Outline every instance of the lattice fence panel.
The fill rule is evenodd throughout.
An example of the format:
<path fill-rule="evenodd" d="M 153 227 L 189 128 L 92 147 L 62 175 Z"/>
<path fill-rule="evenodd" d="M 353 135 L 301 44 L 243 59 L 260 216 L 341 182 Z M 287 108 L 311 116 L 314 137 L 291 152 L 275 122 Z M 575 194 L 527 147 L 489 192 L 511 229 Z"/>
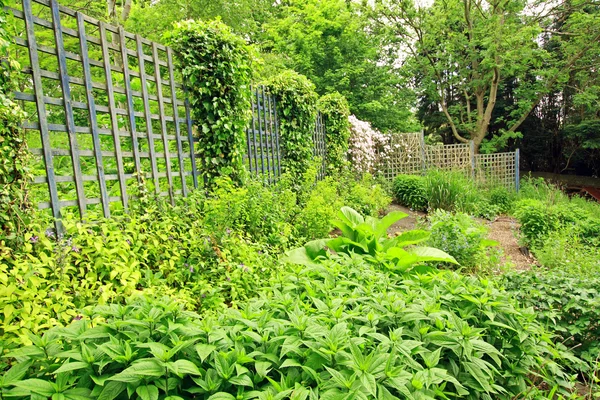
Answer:
<path fill-rule="evenodd" d="M 273 97 L 266 94 L 266 90 L 263 85 L 253 89 L 252 119 L 247 130 L 247 153 L 244 157 L 247 165 L 250 172 L 256 176 L 261 176 L 271 182 L 276 181 L 281 174 L 281 155 L 279 141 L 280 141 L 275 100 Z"/>
<path fill-rule="evenodd" d="M 425 165 L 423 135 L 420 133 L 401 133 L 385 135 L 387 140 L 385 148 L 388 150 L 378 155 L 378 171 L 387 179 L 391 179 L 400 174 L 418 174 L 422 172 Z"/>
<path fill-rule="evenodd" d="M 473 166 L 472 159 L 473 150 L 471 144 L 451 144 L 453 145 L 425 146 L 425 163 L 427 169 L 458 170 L 471 171 Z"/>
<path fill-rule="evenodd" d="M 518 152 L 504 152 L 506 153 L 484 154 L 479 154 L 475 155 L 475 177 L 478 182 L 486 185 L 503 186 L 509 188 L 516 188 L 518 177 L 517 165 L 518 157 Z"/>
<path fill-rule="evenodd" d="M 30 118 L 25 124 L 28 145 L 35 158 L 32 167 L 35 177 L 31 195 L 41 209 L 49 209 L 57 220 L 67 208 L 74 208 L 83 219 L 88 209 L 100 207 L 105 218 L 115 211 L 127 210 L 141 182 L 150 183 L 156 195 L 167 196 L 173 201 L 176 194 L 186 196 L 191 189 L 198 187 L 200 160 L 196 160 L 197 133 L 194 129 L 182 79 L 174 65 L 172 49 L 59 5 L 56 0 L 22 0 L 20 9 L 6 8 L 15 16 L 15 47 L 11 50 L 23 67 L 24 78 L 19 92 L 15 94 Z M 279 129 L 275 99 L 267 95 L 264 86 L 253 89 L 252 118 L 247 131 L 247 153 L 244 160 L 252 174 L 265 176 L 272 183 L 281 173 L 281 159 Z M 314 154 L 325 159 L 326 149 L 323 117 L 319 115 L 316 121 L 314 135 Z M 320 178 L 325 175 L 324 163 Z"/>
<path fill-rule="evenodd" d="M 321 179 L 325 176 L 326 168 L 326 139 L 325 124 L 324 119 L 321 113 L 318 113 L 316 119 L 315 128 L 313 132 L 313 153 L 315 157 L 320 157 L 322 161 L 321 167 L 318 176 L 319 179 Z"/>
<path fill-rule="evenodd" d="M 117 209 L 126 209 L 139 184 L 146 179 L 157 195 L 167 196 L 173 201 L 176 194 L 185 195 L 198 184 L 191 120 L 181 79 L 173 66 L 173 55 L 171 49 L 59 5 L 56 0 L 22 0 L 22 9 L 11 9 L 17 25 L 15 56 L 22 64 L 26 78 L 16 96 L 31 117 L 26 123 L 28 145 L 36 159 L 32 166 L 35 186 L 31 193 L 41 209 L 49 207 L 57 220 L 65 207 L 76 207 L 83 219 L 87 209 L 100 207 L 106 218 Z"/>

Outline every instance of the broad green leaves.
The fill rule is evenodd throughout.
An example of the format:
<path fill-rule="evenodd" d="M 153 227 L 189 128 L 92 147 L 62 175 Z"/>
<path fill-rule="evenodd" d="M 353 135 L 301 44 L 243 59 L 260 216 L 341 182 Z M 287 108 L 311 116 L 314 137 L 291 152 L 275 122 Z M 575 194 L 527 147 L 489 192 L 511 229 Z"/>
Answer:
<path fill-rule="evenodd" d="M 453 257 L 440 250 L 427 247 L 407 247 L 427 240 L 430 236 L 428 232 L 416 230 L 404 232 L 394 238 L 388 238 L 387 231 L 393 224 L 408 215 L 398 211 L 394 211 L 379 219 L 368 216 L 365 218 L 353 209 L 349 207 L 343 207 L 338 213 L 338 218 L 331 223 L 342 231 L 342 236 L 336 238 L 316 240 L 309 242 L 303 247 L 289 251 L 285 261 L 310 267 L 314 266 L 321 260 L 326 258 L 328 254 L 352 254 L 364 256 L 368 260 L 384 266 L 394 271 L 403 272 L 418 264 L 432 261 L 458 264 Z"/>
<path fill-rule="evenodd" d="M 70 400 L 94 399 L 112 400 L 125 395 L 143 400 L 199 398 L 204 399 L 267 399 L 286 398 L 435 399 L 442 393 L 449 398 L 511 399 L 527 390 L 529 374 L 536 373 L 551 387 L 559 388 L 557 379 L 568 380 L 552 359 L 561 355 L 550 343 L 531 311 L 515 309 L 510 298 L 487 283 L 449 272 L 410 276 L 390 274 L 358 258 L 339 254 L 319 261 L 315 266 L 285 274 L 239 310 L 231 309 L 212 317 L 187 313 L 169 299 L 132 299 L 125 308 L 97 306 L 90 312 L 109 335 L 97 335 L 97 329 L 87 320 L 77 321 L 67 328 L 53 329 L 41 338 L 34 338 L 34 345 L 17 350 L 7 356 L 20 359 L 3 377 L 0 385 L 3 397 L 12 398 L 39 397 Z M 115 359 L 114 354 L 126 354 L 128 346 L 132 349 L 132 362 L 124 363 Z M 420 248 L 414 254 L 435 259 L 440 254 L 434 250 Z M 90 368 L 76 368 L 81 361 L 90 358 Z M 541 395 L 536 389 L 527 398 Z M 391 246 L 392 253 L 403 249 Z M 356 218 L 357 227 L 365 223 Z"/>

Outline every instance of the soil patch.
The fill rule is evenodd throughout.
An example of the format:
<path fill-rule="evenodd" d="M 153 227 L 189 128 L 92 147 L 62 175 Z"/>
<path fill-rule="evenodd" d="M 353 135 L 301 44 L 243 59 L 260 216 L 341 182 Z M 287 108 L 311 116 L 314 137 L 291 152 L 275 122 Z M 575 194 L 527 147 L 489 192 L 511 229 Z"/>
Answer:
<path fill-rule="evenodd" d="M 511 217 L 501 216 L 490 222 L 485 223 L 489 228 L 489 233 L 488 238 L 498 242 L 500 247 L 503 251 L 503 262 L 511 262 L 517 270 L 526 270 L 530 269 L 532 265 L 536 265 L 537 261 L 529 252 L 527 248 L 520 246 L 517 239 L 517 234 L 520 226 L 517 220 Z"/>
<path fill-rule="evenodd" d="M 415 229 L 415 227 L 419 218 L 422 219 L 426 217 L 426 213 L 418 211 L 414 211 L 406 207 L 399 205 L 395 204 L 391 204 L 386 210 L 384 214 L 386 215 L 394 211 L 399 211 L 409 215 L 408 216 L 398 221 L 394 224 L 388 228 L 388 234 L 394 236 L 399 233 L 409 230 Z"/>

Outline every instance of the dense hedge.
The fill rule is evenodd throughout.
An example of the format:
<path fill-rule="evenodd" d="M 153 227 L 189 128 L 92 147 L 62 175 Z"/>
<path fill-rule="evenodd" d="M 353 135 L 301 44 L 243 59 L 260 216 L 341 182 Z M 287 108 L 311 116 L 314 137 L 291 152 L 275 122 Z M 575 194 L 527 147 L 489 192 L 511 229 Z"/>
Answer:
<path fill-rule="evenodd" d="M 28 198 L 27 183 L 31 177 L 28 168 L 29 155 L 25 142 L 24 131 L 19 127 L 25 116 L 19 105 L 14 101 L 12 93 L 17 87 L 16 77 L 20 67 L 18 63 L 8 55 L 8 50 L 13 37 L 6 31 L 7 15 L 3 8 L 4 2 L 0 0 L 0 257 L 8 253 L 10 248 L 16 248 L 22 244 L 21 240 L 23 232 L 29 223 L 31 205 Z"/>
<path fill-rule="evenodd" d="M 326 166 L 328 174 L 333 174 L 340 171 L 348 165 L 347 155 L 349 146 L 348 142 L 350 135 L 350 124 L 348 119 L 350 112 L 347 100 L 344 96 L 337 92 L 334 92 L 321 97 L 318 102 L 318 108 L 325 120 L 326 140 Z"/>
<path fill-rule="evenodd" d="M 314 84 L 304 76 L 292 71 L 285 71 L 273 77 L 265 83 L 270 94 L 276 96 L 280 131 L 280 144 L 282 152 L 282 171 L 298 177 L 308 170 L 313 154 L 313 141 L 312 136 L 314 131 L 318 97 L 316 93 Z"/>
<path fill-rule="evenodd" d="M 177 54 L 180 67 L 188 92 L 193 118 L 197 122 L 198 134 L 197 155 L 201 162 L 200 168 L 203 177 L 210 184 L 216 176 L 227 175 L 239 182 L 244 171 L 242 157 L 245 151 L 245 130 L 250 117 L 251 81 L 251 49 L 242 38 L 234 34 L 229 27 L 219 20 L 209 22 L 197 21 L 185 21 L 176 23 L 174 29 L 165 35 L 166 40 Z"/>

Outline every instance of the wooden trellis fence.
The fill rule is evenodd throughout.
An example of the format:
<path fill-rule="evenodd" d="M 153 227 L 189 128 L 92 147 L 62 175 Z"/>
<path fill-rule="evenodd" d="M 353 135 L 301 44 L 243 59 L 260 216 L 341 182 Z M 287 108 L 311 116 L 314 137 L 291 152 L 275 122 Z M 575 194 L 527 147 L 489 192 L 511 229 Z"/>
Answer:
<path fill-rule="evenodd" d="M 313 153 L 315 157 L 320 157 L 322 161 L 320 171 L 319 169 L 318 178 L 320 179 L 324 178 L 326 171 L 326 136 L 324 120 L 323 116 L 319 113 L 316 119 L 315 128 L 313 132 L 313 137 L 314 149 Z"/>
<path fill-rule="evenodd" d="M 425 145 L 422 133 L 388 134 L 384 152 L 378 154 L 378 163 L 377 170 L 387 179 L 391 179 L 400 174 L 420 174 L 429 169 L 454 170 L 462 170 L 480 183 L 501 185 L 510 188 L 519 189 L 519 151 L 493 154 L 475 154 L 473 143 L 464 144 L 442 145 Z"/>
<path fill-rule="evenodd" d="M 499 185 L 511 188 L 519 189 L 519 171 L 518 167 L 519 163 L 519 148 L 514 152 L 507 152 L 491 154 L 479 154 L 475 155 L 475 169 L 474 173 L 477 180 L 482 183 L 486 184 Z"/>
<path fill-rule="evenodd" d="M 197 142 L 182 79 L 174 65 L 172 49 L 62 6 L 55 0 L 23 0 L 21 9 L 8 9 L 15 16 L 16 34 L 15 56 L 23 66 L 24 80 L 16 97 L 30 117 L 26 124 L 28 145 L 35 158 L 31 167 L 35 176 L 32 197 L 42 209 L 50 209 L 53 217 L 59 219 L 64 208 L 75 207 L 83 219 L 87 209 L 101 207 L 104 216 L 109 217 L 113 211 L 127 210 L 141 182 L 148 184 L 157 195 L 169 197 L 172 203 L 177 195 L 186 196 L 201 180 L 195 148 Z M 253 89 L 252 119 L 247 130 L 247 153 L 244 160 L 252 174 L 265 176 L 272 183 L 281 173 L 280 139 L 275 100 L 266 94 L 263 86 Z M 319 116 L 315 136 L 315 154 L 325 154 L 323 122 Z"/>

